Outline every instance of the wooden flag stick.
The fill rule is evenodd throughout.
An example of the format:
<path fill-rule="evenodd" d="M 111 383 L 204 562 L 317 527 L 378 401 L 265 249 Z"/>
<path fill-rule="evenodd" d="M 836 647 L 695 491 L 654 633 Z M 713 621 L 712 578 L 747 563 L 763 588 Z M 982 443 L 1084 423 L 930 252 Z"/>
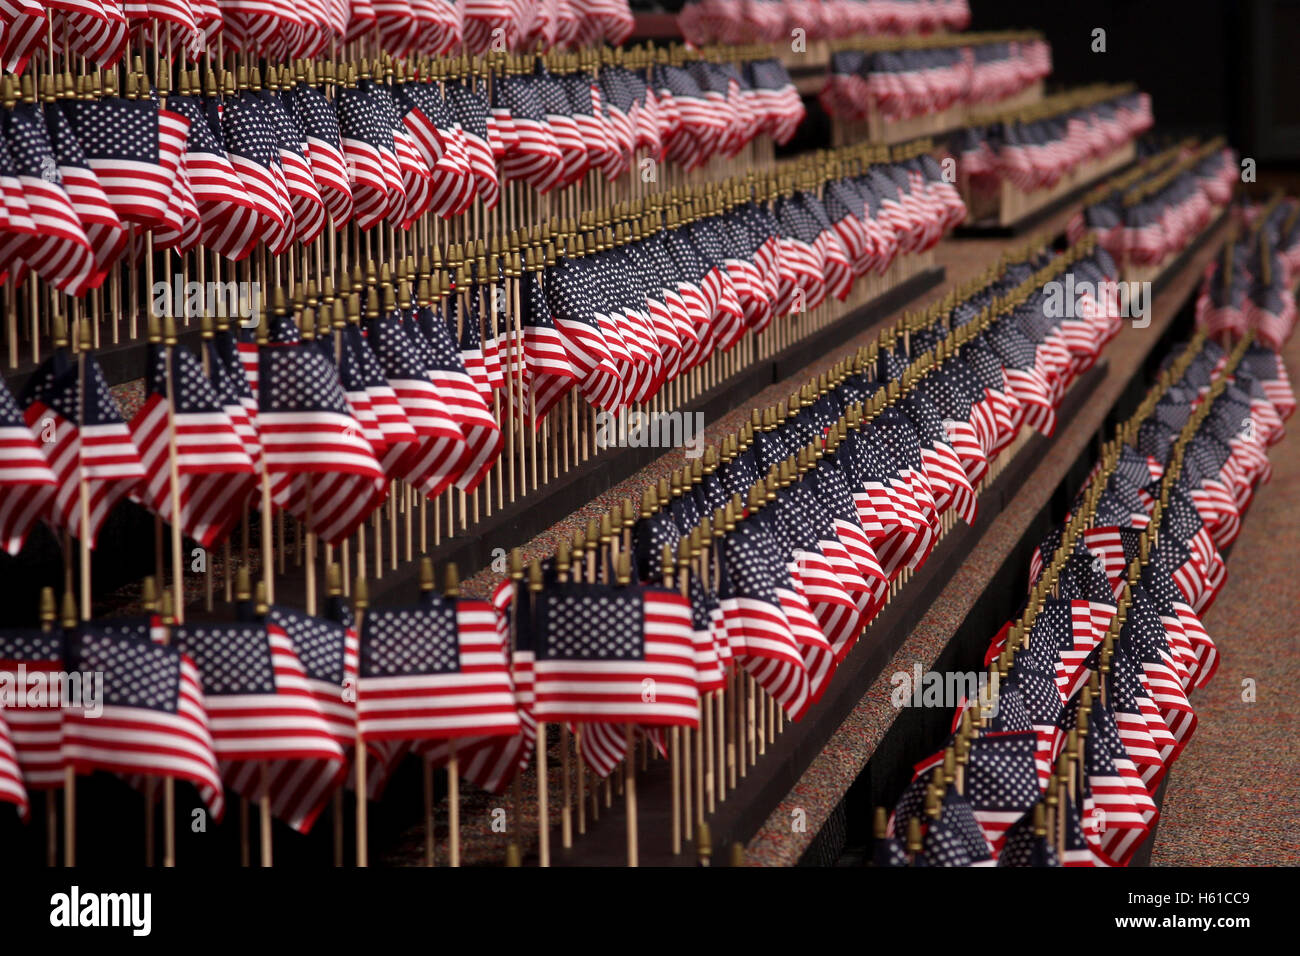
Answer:
<path fill-rule="evenodd" d="M 356 817 L 356 864 L 359 868 L 368 866 L 367 822 L 366 753 L 360 721 L 360 712 L 358 708 L 354 762 L 355 773 Z M 365 611 L 368 606 L 368 588 L 364 574 L 358 574 L 353 589 L 355 627 L 359 635 L 363 633 Z"/>
<path fill-rule="evenodd" d="M 627 820 L 627 843 L 628 867 L 638 867 L 638 838 L 635 755 L 636 749 L 635 726 L 629 722 L 625 727 L 627 754 L 625 760 L 625 809 Z"/>
<path fill-rule="evenodd" d="M 538 720 L 536 732 L 538 839 L 539 865 L 543 867 L 550 867 L 550 849 L 547 756 L 547 743 L 545 722 Z M 537 595 L 541 592 L 543 586 L 541 565 L 535 558 L 530 564 L 528 570 L 528 599 L 531 604 L 535 604 Z"/>
<path fill-rule="evenodd" d="M 682 847 L 682 768 L 681 763 L 682 729 L 675 726 L 670 729 L 669 745 L 670 749 L 671 803 L 670 841 L 673 855 L 680 854 Z M 674 557 L 670 543 L 665 543 L 662 550 L 661 562 L 663 586 L 668 589 L 674 588 Z M 684 570 L 678 585 L 683 596 L 689 598 L 689 583 L 688 572 Z M 686 798 L 686 813 L 689 818 L 691 811 L 688 780 Z M 682 542 L 683 553 L 689 554 L 689 542 L 684 538 Z M 688 818 L 686 826 L 689 833 L 690 823 Z"/>
<path fill-rule="evenodd" d="M 169 776 L 163 779 L 164 852 L 162 865 L 166 868 L 173 868 L 176 864 L 175 804 L 175 779 Z M 164 627 L 164 644 L 170 644 L 171 627 L 183 622 L 183 607 L 178 603 L 174 604 L 169 590 L 162 591 L 160 613 Z"/>
<path fill-rule="evenodd" d="M 76 857 L 76 776 L 75 769 L 70 765 L 65 768 L 64 795 L 64 867 L 75 867 Z M 76 628 L 78 621 L 76 601 L 71 591 L 64 591 L 61 623 L 66 631 Z M 52 629 L 52 616 L 46 631 Z"/>
<path fill-rule="evenodd" d="M 450 742 L 451 748 L 447 766 L 448 790 L 449 860 L 451 868 L 460 867 L 459 775 L 458 767 L 457 742 L 453 738 Z M 460 597 L 458 566 L 450 561 L 445 568 L 444 597 L 455 605 Z"/>

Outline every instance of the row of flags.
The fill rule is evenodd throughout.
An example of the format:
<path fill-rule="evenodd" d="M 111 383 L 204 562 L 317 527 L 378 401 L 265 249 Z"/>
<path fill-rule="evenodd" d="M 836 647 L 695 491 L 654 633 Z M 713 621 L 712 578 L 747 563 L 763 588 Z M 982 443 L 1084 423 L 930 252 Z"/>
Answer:
<path fill-rule="evenodd" d="M 1026 426 L 1050 434 L 1057 404 L 1075 376 L 1093 362 L 1116 324 L 1095 308 L 1078 320 L 1047 320 L 1039 306 L 1042 285 L 1067 274 L 1098 277 L 1110 261 L 1089 239 L 1060 256 L 1035 248 L 1005 263 L 996 276 L 897 326 L 705 455 L 700 467 L 645 495 L 639 514 L 630 503 L 528 570 L 512 555 L 512 572 L 486 603 L 426 589 L 416 606 L 367 607 L 364 585 L 354 588 L 354 609 L 343 603 L 334 573 L 320 614 L 249 602 L 245 579 L 237 622 L 167 625 L 168 615 L 78 624 L 74 608 L 62 630 L 53 628 L 52 595 L 43 631 L 0 631 L 2 666 L 53 673 L 74 665 L 105 673 L 105 708 L 117 725 L 55 707 L 2 713 L 25 790 L 64 786 L 68 769 L 113 771 L 136 783 L 149 775 L 192 783 L 214 814 L 228 788 L 305 832 L 357 765 L 357 741 L 365 743 L 364 790 L 377 797 L 396 763 L 408 752 L 433 761 L 455 759 L 460 776 L 499 793 L 531 759 L 545 722 L 574 728 L 582 760 L 597 777 L 608 775 L 634 741 L 670 749 L 674 730 L 696 731 L 732 678 L 749 677 L 793 720 L 807 713 L 897 581 L 925 560 L 953 520 L 974 521 L 979 489 L 993 461 Z M 279 354 L 314 366 L 328 363 L 322 346 L 279 314 L 258 358 L 262 413 Z M 403 321 L 385 310 L 368 319 L 367 340 L 379 340 Z M 173 348 L 160 367 L 203 374 Z M 262 431 L 263 458 L 271 463 L 279 438 Z M 190 744 L 183 756 L 166 740 L 182 732 Z M 139 737 L 106 729 L 140 723 Z M 200 451 L 177 436 L 180 455 Z M 214 362 L 227 349 L 211 339 Z"/>
<path fill-rule="evenodd" d="M 1300 276 L 1300 201 L 1275 197 L 1267 203 L 1243 209 L 1241 226 L 1225 246 L 1223 254 L 1207 266 L 1196 304 L 1196 322 L 1210 335 L 1237 338 L 1250 331 L 1262 343 L 1278 350 L 1289 337 L 1296 323 L 1295 289 Z"/>
<path fill-rule="evenodd" d="M 1150 95 L 1123 87 L 1104 87 L 1084 88 L 1050 97 L 1032 107 L 979 121 L 957 133 L 954 153 L 958 156 L 960 175 L 976 190 L 996 192 L 1004 180 L 1025 193 L 1052 187 L 1084 162 L 1100 159 L 1116 152 L 1153 126 Z"/>
<path fill-rule="evenodd" d="M 956 106 L 970 107 L 995 104 L 1021 93 L 1047 77 L 1051 71 L 1051 46 L 1039 33 L 978 33 L 914 41 L 891 42 L 871 39 L 832 52 L 827 77 L 818 97 L 823 109 L 838 121 L 861 122 L 875 115 L 887 120 L 900 120 L 944 112 Z"/>
<path fill-rule="evenodd" d="M 221 74 L 181 71 L 176 86 L 159 88 L 141 71 L 129 72 L 122 97 L 111 74 L 104 88 L 57 79 L 38 94 L 26 79 L 20 96 L 7 76 L 0 99 L 0 278 L 19 284 L 29 268 L 61 292 L 79 296 L 101 286 L 120 257 L 142 258 L 147 235 L 155 248 L 185 253 L 200 246 L 237 261 L 261 247 L 277 256 L 354 222 L 363 232 L 381 224 L 407 231 L 424 216 L 460 217 L 479 199 L 488 210 L 498 206 L 503 185 L 521 180 L 543 194 L 572 185 L 593 171 L 610 182 L 632 172 L 637 155 L 694 169 L 717 156 L 734 157 L 758 136 L 788 141 L 805 112 L 787 72 L 776 59 L 732 62 L 664 51 L 663 61 L 625 67 L 621 54 L 573 59 L 530 57 L 481 63 L 471 73 L 440 60 L 398 77 L 362 61 L 318 82 L 314 64 Z"/>
<path fill-rule="evenodd" d="M 1220 138 L 1203 144 L 1191 139 L 1145 158 L 1134 170 L 1120 175 L 1093 191 L 1067 226 L 1066 236 L 1075 240 L 1086 230 L 1094 233 L 1122 266 L 1130 264 L 1139 267 L 1157 266 L 1185 248 L 1231 200 L 1232 190 L 1240 173 L 1235 154 Z"/>
<path fill-rule="evenodd" d="M 687 0 L 676 18 L 683 35 L 694 44 L 718 43 L 778 42 L 789 39 L 792 29 L 802 30 L 806 39 L 819 40 L 855 35 L 908 34 L 963 30 L 970 24 L 969 0 Z"/>
<path fill-rule="evenodd" d="M 918 764 L 888 823 L 879 829 L 874 862 L 886 866 L 1125 866 L 1154 827 L 1159 813 L 1154 798 L 1160 783 L 1195 731 L 1196 714 L 1187 696 L 1214 676 L 1220 653 L 1201 622 L 1226 579 L 1223 552 L 1235 538 L 1255 488 L 1270 477 L 1267 448 L 1283 436 L 1283 421 L 1296 407 L 1279 355 L 1246 337 L 1231 353 L 1200 334 L 1167 358 L 1158 382 L 1131 420 L 1121 425 L 1061 526 L 1054 528 L 1035 551 L 1025 611 L 996 634 L 984 658 L 997 682 L 990 701 L 965 701 L 954 716 L 953 733 L 943 750 Z"/>
<path fill-rule="evenodd" d="M 621 409 L 653 399 L 668 384 L 776 320 L 846 296 L 858 278 L 886 271 L 898 254 L 928 250 L 965 212 L 928 153 L 893 163 L 844 165 L 855 172 L 789 190 L 732 184 L 725 202 L 679 193 L 628 212 L 608 228 L 540 234 L 517 251 L 460 256 L 449 270 L 403 261 L 398 276 L 357 273 L 346 294 L 281 301 L 262 321 L 257 342 L 247 328 L 209 327 L 200 354 L 155 339 L 147 358 L 145 403 L 127 424 L 92 353 L 68 351 L 66 339 L 31 377 L 17 400 L 0 388 L 0 420 L 24 455 L 0 471 L 10 504 L 0 515 L 0 541 L 15 554 L 38 518 L 70 533 L 91 545 L 114 502 L 128 495 L 170 522 L 178 506 L 182 531 L 206 548 L 226 538 L 267 477 L 273 501 L 331 544 L 344 540 L 387 498 L 390 481 L 401 480 L 431 499 L 452 486 L 473 492 L 498 459 L 515 392 L 501 411 L 501 392 L 515 379 L 534 428 L 572 388 L 598 409 Z M 79 486 L 88 485 L 91 508 L 83 515 Z M 174 436 L 179 492 L 171 479 Z M 519 301 L 513 316 L 501 305 Z"/>
<path fill-rule="evenodd" d="M 275 0 L 250 3 L 232 0 L 82 0 L 73 3 L 51 0 L 7 0 L 0 8 L 0 64 L 8 72 L 22 73 L 32 56 L 45 47 L 49 35 L 57 36 L 59 45 L 105 69 L 115 66 L 133 43 L 136 49 L 157 44 L 161 53 L 192 59 L 224 50 L 245 52 L 277 60 L 319 55 L 333 44 L 359 42 L 394 55 L 503 52 L 620 44 L 630 36 L 635 24 L 626 0 L 319 0 L 301 5 Z"/>

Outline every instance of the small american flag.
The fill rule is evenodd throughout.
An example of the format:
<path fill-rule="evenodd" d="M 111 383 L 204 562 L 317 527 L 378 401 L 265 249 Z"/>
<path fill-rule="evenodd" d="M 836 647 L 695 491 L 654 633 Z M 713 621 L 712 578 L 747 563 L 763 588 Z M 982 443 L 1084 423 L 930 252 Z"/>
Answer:
<path fill-rule="evenodd" d="M 951 783 L 943 794 L 939 817 L 929 822 L 923 840 L 923 851 L 929 865 L 951 867 L 994 866 L 993 853 L 982 831 L 970 803 Z"/>
<path fill-rule="evenodd" d="M 235 97 L 224 99 L 220 117 L 220 125 L 226 154 L 260 220 L 260 238 L 275 255 L 289 249 L 294 234 L 293 211 L 287 185 L 279 158 L 274 129 L 265 106 L 253 91 L 246 90 Z"/>
<path fill-rule="evenodd" d="M 1029 733 L 984 734 L 972 740 L 966 772 L 964 793 L 985 836 L 995 852 L 1000 851 L 1009 828 L 1040 799 L 1040 791 L 1035 761 L 1036 735 Z"/>
<path fill-rule="evenodd" d="M 95 256 L 97 275 L 93 281 L 101 283 L 110 265 L 116 261 L 126 246 L 127 231 L 89 163 L 67 116 L 62 108 L 45 110 L 45 119 L 53 152 L 64 187 L 69 196 Z"/>
<path fill-rule="evenodd" d="M 269 796 L 274 814 L 305 833 L 326 797 L 341 783 L 346 770 L 342 751 L 319 707 L 312 682 L 284 628 L 250 622 L 229 624 L 181 625 L 173 630 L 173 646 L 194 660 L 201 674 L 216 756 L 220 760 L 223 778 L 237 792 L 251 801 Z"/>
<path fill-rule="evenodd" d="M 167 522 L 174 520 L 171 481 L 171 446 L 174 436 L 182 531 L 206 548 L 222 538 L 240 517 L 242 505 L 255 488 L 256 471 L 243 441 L 197 360 L 185 347 L 154 344 L 149 345 L 146 401 L 131 423 L 131 431 L 147 476 L 136 492 L 139 501 Z"/>
<path fill-rule="evenodd" d="M 0 802 L 7 802 L 16 806 L 21 818 L 26 820 L 29 813 L 29 798 L 24 786 L 16 752 L 10 734 L 9 726 L 4 717 L 4 711 L 0 707 Z"/>
<path fill-rule="evenodd" d="M 513 692 L 509 662 L 498 631 L 495 608 L 486 602 L 427 595 L 421 607 L 371 609 L 364 618 L 361 643 L 361 662 L 357 704 L 360 733 L 365 740 L 414 740 L 517 735 L 521 728 Z"/>
<path fill-rule="evenodd" d="M 386 126 L 381 112 L 363 88 L 345 88 L 338 91 L 335 106 L 341 137 L 341 144 L 353 197 L 355 217 L 359 226 L 366 231 L 402 210 L 395 208 L 399 203 L 404 209 L 405 193 L 391 128 Z"/>
<path fill-rule="evenodd" d="M 113 505 L 145 476 L 136 448 L 94 356 L 71 356 L 66 348 L 59 348 L 33 375 L 23 392 L 24 418 L 44 445 L 48 462 L 59 484 L 48 518 L 55 525 L 78 537 L 84 536 L 93 549 L 98 532 Z M 83 528 L 80 487 L 83 482 L 87 485 L 89 526 Z M 84 362 L 85 383 L 79 369 Z"/>
<path fill-rule="evenodd" d="M 272 476 L 274 501 L 304 522 L 307 518 L 307 497 L 311 497 L 311 528 L 330 544 L 342 541 L 381 503 L 386 493 L 385 477 L 362 430 L 351 414 L 335 367 L 314 342 L 291 345 L 269 345 L 259 348 L 258 427 L 267 472 Z"/>
<path fill-rule="evenodd" d="M 998 867 L 1058 867 L 1062 865 L 1054 844 L 1045 832 L 1039 834 L 1035 829 L 1032 809 L 1027 813 L 1006 832 L 1004 842 L 998 860 Z"/>
<path fill-rule="evenodd" d="M 64 761 L 61 749 L 63 713 L 59 696 L 47 696 L 42 706 L 31 706 L 32 701 L 24 701 L 28 706 L 10 708 L 3 711 L 9 726 L 9 740 L 16 754 L 17 764 L 26 790 L 61 788 L 64 781 Z M 0 672 L 8 678 L 15 690 L 24 693 L 38 681 L 45 687 L 55 687 L 64 668 L 62 632 L 30 629 L 0 629 Z"/>
<path fill-rule="evenodd" d="M 558 583 L 543 591 L 537 600 L 535 713 L 538 720 L 696 726 L 699 718 L 699 697 L 695 677 L 691 606 L 680 593 L 652 587 L 614 588 L 598 584 Z"/>
<path fill-rule="evenodd" d="M 397 399 L 418 437 L 419 441 L 388 448 L 383 457 L 384 471 L 391 476 L 402 477 L 430 498 L 437 496 L 461 475 L 467 462 L 467 449 L 464 433 L 443 398 L 443 393 L 430 377 L 418 342 L 412 339 L 403 323 L 400 311 L 392 309 L 375 316 L 368 325 L 367 338 Z"/>
<path fill-rule="evenodd" d="M 188 121 L 169 111 L 161 111 L 154 101 L 106 97 L 98 100 L 68 100 L 63 105 L 90 167 L 119 218 L 153 228 L 169 225 L 168 209 L 188 131 Z"/>
<path fill-rule="evenodd" d="M 739 661 L 784 708 L 792 719 L 799 719 L 808 707 L 810 688 L 808 671 L 800 649 L 800 643 L 786 614 L 778 588 L 781 576 L 773 565 L 761 532 L 756 528 L 743 523 L 724 539 L 719 565 L 725 564 L 726 573 L 719 585 L 718 599 L 723 612 L 728 634 Z"/>
<path fill-rule="evenodd" d="M 249 254 L 259 241 L 258 218 L 253 204 L 214 130 L 219 128 L 216 102 L 204 105 L 197 97 L 173 96 L 168 101 L 169 108 L 190 120 L 190 130 L 184 162 L 199 213 L 203 244 L 228 258 L 238 260 Z"/>
<path fill-rule="evenodd" d="M 0 546 L 13 555 L 20 553 L 30 528 L 51 504 L 58 483 L 46 460 L 44 451 L 24 419 L 22 412 L 6 386 L 0 384 L 0 487 L 3 491 L 0 501 Z"/>
<path fill-rule="evenodd" d="M 30 104 L 20 104 L 0 116 L 0 126 L 7 138 L 11 162 L 37 233 L 14 244 L 0 243 L 0 258 L 20 257 L 43 278 L 61 291 L 71 295 L 82 295 L 98 283 L 95 258 L 72 199 L 63 183 L 40 109 Z"/>
<path fill-rule="evenodd" d="M 175 648 L 152 642 L 147 620 L 141 627 L 84 623 L 67 636 L 66 661 L 67 671 L 103 675 L 102 714 L 65 705 L 62 728 L 62 755 L 66 765 L 82 771 L 94 770 L 187 780 L 198 789 L 216 820 L 220 820 L 225 804 L 208 719 L 208 710 L 195 662 Z"/>
<path fill-rule="evenodd" d="M 427 362 L 427 375 L 437 389 L 443 402 L 464 435 L 467 454 L 456 485 L 466 491 L 473 491 L 486 476 L 502 450 L 503 442 L 500 428 L 479 387 L 474 381 L 463 360 L 463 352 L 457 348 L 447 324 L 440 322 L 432 311 L 422 309 L 418 327 L 428 345 Z M 477 329 L 467 329 L 466 336 L 475 337 L 479 334 Z M 476 289 L 470 295 L 477 295 Z"/>
<path fill-rule="evenodd" d="M 330 217 L 333 228 L 339 229 L 352 219 L 354 210 L 352 189 L 342 145 L 338 119 L 328 99 L 318 90 L 305 83 L 300 83 L 289 94 L 305 139 L 307 155 L 313 178 Z"/>

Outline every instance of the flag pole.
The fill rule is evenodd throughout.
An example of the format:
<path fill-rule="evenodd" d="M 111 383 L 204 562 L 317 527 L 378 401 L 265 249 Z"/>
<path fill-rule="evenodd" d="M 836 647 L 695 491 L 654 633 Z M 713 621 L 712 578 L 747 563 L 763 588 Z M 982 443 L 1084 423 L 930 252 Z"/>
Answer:
<path fill-rule="evenodd" d="M 425 867 L 433 867 L 435 863 L 434 777 L 432 760 L 423 756 L 422 761 L 423 791 L 423 801 L 425 825 Z M 432 594 L 434 587 L 434 571 L 432 559 L 425 557 L 420 560 L 419 571 L 420 579 L 419 588 L 422 595 Z"/>
<path fill-rule="evenodd" d="M 354 757 L 356 808 L 356 864 L 359 868 L 368 866 L 367 801 L 366 776 L 366 753 L 361 726 L 360 709 L 358 705 Z M 353 590 L 355 625 L 359 636 L 363 633 L 365 611 L 368 606 L 368 588 L 364 574 L 359 573 L 356 578 Z"/>
<path fill-rule="evenodd" d="M 156 778 L 149 776 L 144 779 L 145 791 L 144 795 L 145 811 L 144 817 L 145 829 L 144 841 L 145 845 L 145 867 L 154 866 L 155 852 Z M 152 618 L 159 613 L 159 607 L 156 578 L 147 575 L 142 581 L 142 609 L 152 624 Z"/>
<path fill-rule="evenodd" d="M 175 821 L 175 779 L 169 776 L 163 779 L 164 848 L 163 861 L 164 868 L 174 868 L 176 861 Z M 171 592 L 164 588 L 162 592 L 160 614 L 164 630 L 163 645 L 170 644 L 172 627 L 183 622 L 183 609 L 179 603 L 173 604 Z"/>
<path fill-rule="evenodd" d="M 259 764 L 260 793 L 259 804 L 259 827 L 261 866 L 272 867 L 273 860 L 272 808 L 271 804 L 269 763 L 263 759 Z M 259 581 L 256 590 L 255 614 L 259 620 L 263 619 L 269 610 L 264 583 Z"/>
<path fill-rule="evenodd" d="M 64 867 L 74 867 L 76 862 L 76 772 L 73 766 L 69 765 L 65 767 L 64 796 Z M 76 628 L 78 623 L 76 599 L 71 591 L 64 592 L 61 620 L 62 628 L 69 630 Z M 52 628 L 52 619 L 49 626 L 48 630 Z"/>
<path fill-rule="evenodd" d="M 550 847 L 548 793 L 547 752 L 545 722 L 538 720 L 536 727 L 536 758 L 539 866 L 550 867 Z M 536 597 L 542 590 L 542 572 L 540 563 L 535 558 L 530 564 L 528 570 L 528 586 L 530 609 L 530 619 L 535 610 Z"/>
<path fill-rule="evenodd" d="M 635 725 L 629 721 L 625 726 L 626 745 L 624 787 L 627 834 L 627 866 L 638 867 L 639 861 L 636 780 L 636 769 L 635 756 L 636 750 Z M 625 551 L 617 556 L 616 583 L 621 587 L 627 587 L 630 583 L 630 555 Z"/>
<path fill-rule="evenodd" d="M 459 776 L 458 771 L 457 741 L 453 737 L 450 741 L 450 753 L 447 766 L 448 792 L 449 859 L 451 867 L 458 868 L 460 864 Z M 448 562 L 444 572 L 444 595 L 455 607 L 458 603 L 460 592 L 458 566 L 453 562 Z"/>
<path fill-rule="evenodd" d="M 183 579 L 181 497 L 180 492 L 178 438 L 176 427 L 174 372 L 174 351 L 177 341 L 174 317 L 167 316 L 164 323 L 165 374 L 168 417 L 168 430 L 169 480 L 171 504 L 171 526 L 172 574 L 175 602 L 179 614 L 184 602 Z"/>

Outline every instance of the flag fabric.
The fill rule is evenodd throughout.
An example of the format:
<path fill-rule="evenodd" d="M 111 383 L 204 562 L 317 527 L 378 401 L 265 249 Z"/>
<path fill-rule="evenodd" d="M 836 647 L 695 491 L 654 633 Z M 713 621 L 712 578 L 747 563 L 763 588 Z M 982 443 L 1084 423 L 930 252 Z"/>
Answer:
<path fill-rule="evenodd" d="M 63 702 L 61 676 L 64 672 L 64 638 L 59 630 L 0 628 L 0 672 L 14 691 L 25 694 L 24 706 L 4 708 L 3 716 L 8 725 L 8 742 L 14 750 L 21 781 L 26 791 L 56 789 L 64 786 L 65 764 L 62 749 Z"/>
<path fill-rule="evenodd" d="M 537 600 L 534 713 L 539 721 L 697 726 L 699 717 L 699 696 L 695 681 L 691 607 L 682 594 L 659 588 L 635 586 L 620 588 L 592 584 L 558 583 L 543 591 Z"/>
<path fill-rule="evenodd" d="M 66 635 L 65 658 L 68 673 L 103 675 L 102 710 L 64 705 L 61 748 L 63 763 L 79 771 L 104 770 L 134 777 L 163 777 L 187 781 L 196 787 L 214 818 L 219 821 L 224 812 L 224 794 L 209 726 L 208 706 L 195 662 L 178 649 L 151 641 L 147 619 L 140 627 L 85 622 Z"/>
<path fill-rule="evenodd" d="M 346 770 L 342 751 L 322 713 L 307 672 L 284 628 L 251 621 L 231 624 L 178 625 L 172 632 L 173 646 L 195 662 L 202 680 L 214 747 L 225 783 L 250 802 L 268 798 L 274 815 L 303 833 L 309 830 L 326 798 L 341 783 Z"/>
<path fill-rule="evenodd" d="M 512 685 L 510 662 L 497 632 L 496 613 L 491 603 L 427 595 L 420 606 L 370 609 L 363 620 L 357 706 L 359 732 L 365 741 L 421 740 L 494 736 L 512 737 L 521 731 Z"/>
<path fill-rule="evenodd" d="M 46 516 L 52 525 L 86 541 L 93 549 L 99 531 L 113 505 L 146 476 L 130 433 L 94 356 L 74 356 L 61 347 L 32 375 L 21 397 L 26 422 L 42 444 L 51 469 L 59 485 Z M 83 523 L 83 485 L 85 489 L 84 514 L 89 523 Z"/>
<path fill-rule="evenodd" d="M 171 473 L 173 447 L 177 477 L 175 498 L 180 506 L 179 522 L 184 533 L 206 549 L 226 536 L 241 516 L 242 506 L 254 489 L 256 476 L 253 459 L 198 361 L 185 347 L 149 344 L 147 360 L 149 372 L 145 402 L 131 422 L 132 437 L 139 452 L 146 477 L 133 495 L 166 522 L 174 521 Z"/>
<path fill-rule="evenodd" d="M 314 343 L 270 344 L 259 347 L 257 429 L 275 503 L 305 523 L 324 540 L 335 545 L 348 537 L 384 499 L 387 489 L 384 474 L 350 409 L 334 365 Z"/>
<path fill-rule="evenodd" d="M 29 428 L 17 403 L 6 386 L 0 385 L 0 491 L 0 546 L 13 556 L 20 552 L 33 525 L 46 511 L 54 499 L 58 481 L 47 461 L 37 435 Z"/>

